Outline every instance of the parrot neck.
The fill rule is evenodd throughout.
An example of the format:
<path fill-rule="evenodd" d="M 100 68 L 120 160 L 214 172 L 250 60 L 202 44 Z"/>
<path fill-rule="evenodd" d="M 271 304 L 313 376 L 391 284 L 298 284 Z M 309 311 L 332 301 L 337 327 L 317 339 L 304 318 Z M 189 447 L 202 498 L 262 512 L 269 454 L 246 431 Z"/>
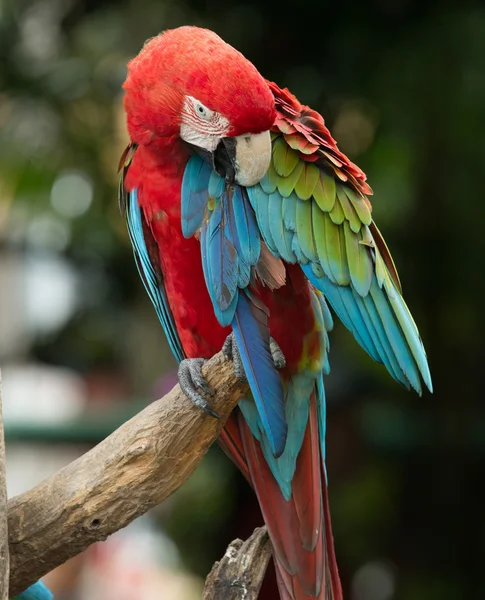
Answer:
<path fill-rule="evenodd" d="M 138 187 L 138 199 L 147 223 L 158 247 L 158 254 L 168 300 L 185 354 L 189 357 L 203 357 L 208 358 L 220 350 L 224 340 L 229 332 L 221 327 L 217 321 L 206 286 L 202 267 L 200 245 L 195 236 L 188 239 L 183 236 L 181 225 L 181 189 L 184 170 L 190 155 L 187 149 L 180 143 L 175 143 L 171 146 L 166 146 L 163 152 L 150 146 L 139 146 L 135 153 L 125 179 L 126 188 L 130 191 Z"/>
<path fill-rule="evenodd" d="M 165 214 L 176 228 L 181 230 L 180 222 L 181 206 L 181 188 L 184 170 L 190 155 L 189 151 L 178 138 L 157 138 L 148 145 L 139 146 L 136 152 L 126 180 L 127 189 L 139 188 L 139 200 L 149 222 L 159 219 L 161 214 Z"/>

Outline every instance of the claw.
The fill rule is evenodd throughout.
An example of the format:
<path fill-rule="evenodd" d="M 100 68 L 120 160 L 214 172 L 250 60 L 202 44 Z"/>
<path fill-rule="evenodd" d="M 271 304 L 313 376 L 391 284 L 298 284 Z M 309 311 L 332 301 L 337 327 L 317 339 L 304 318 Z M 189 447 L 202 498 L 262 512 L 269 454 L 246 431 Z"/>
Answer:
<path fill-rule="evenodd" d="M 223 345 L 222 350 L 223 354 L 229 359 L 233 361 L 233 368 L 235 376 L 239 379 L 243 381 L 247 381 L 242 361 L 235 337 L 233 332 L 227 336 L 227 337 Z"/>
<path fill-rule="evenodd" d="M 234 373 L 236 377 L 244 381 L 247 380 L 244 370 L 243 364 L 234 334 L 235 333 L 230 333 L 223 344 L 222 351 L 225 357 L 233 361 L 234 369 Z M 278 343 L 271 336 L 270 341 L 270 349 L 275 367 L 277 369 L 285 368 L 286 363 L 286 359 Z"/>
<path fill-rule="evenodd" d="M 201 394 L 199 390 L 210 396 L 215 396 L 214 390 L 209 387 L 202 373 L 202 367 L 206 359 L 196 358 L 194 359 L 185 359 L 179 364 L 178 375 L 179 384 L 182 390 L 189 400 L 196 406 L 200 408 L 205 412 L 215 418 L 219 418 L 219 414 L 211 409 L 206 399 Z"/>
<path fill-rule="evenodd" d="M 275 367 L 277 370 L 284 368 L 286 365 L 286 360 L 284 355 L 280 347 L 276 341 L 271 336 L 270 341 L 270 349 Z"/>

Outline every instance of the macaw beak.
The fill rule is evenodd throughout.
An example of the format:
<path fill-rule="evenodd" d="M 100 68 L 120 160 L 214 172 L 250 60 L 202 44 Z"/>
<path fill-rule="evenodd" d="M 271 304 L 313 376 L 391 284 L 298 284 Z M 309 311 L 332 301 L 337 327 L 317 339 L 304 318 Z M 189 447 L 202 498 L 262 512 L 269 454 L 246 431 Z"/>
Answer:
<path fill-rule="evenodd" d="M 270 165 L 272 149 L 270 131 L 265 131 L 258 134 L 248 134 L 230 138 L 223 139 L 222 142 L 226 147 L 229 140 L 232 140 L 234 151 L 232 163 L 235 171 L 234 177 L 234 181 L 238 184 L 245 186 L 251 186 L 257 184 L 267 172 Z"/>
<path fill-rule="evenodd" d="M 245 186 L 252 186 L 259 182 L 267 172 L 270 164 L 272 149 L 270 131 L 265 131 L 258 134 L 247 134 L 239 136 L 221 138 L 215 150 L 211 152 L 200 147 L 192 146 L 194 150 L 212 165 L 215 171 L 229 183 L 235 183 Z"/>

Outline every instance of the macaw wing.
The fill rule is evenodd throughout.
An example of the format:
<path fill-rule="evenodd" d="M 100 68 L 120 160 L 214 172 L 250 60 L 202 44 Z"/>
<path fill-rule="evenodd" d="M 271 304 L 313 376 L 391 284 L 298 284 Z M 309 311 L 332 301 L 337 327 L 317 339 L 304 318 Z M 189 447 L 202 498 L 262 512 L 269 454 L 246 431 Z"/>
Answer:
<path fill-rule="evenodd" d="M 232 325 L 245 371 L 272 453 L 277 457 L 282 453 L 286 442 L 287 428 L 284 406 L 284 394 L 280 376 L 274 366 L 270 349 L 270 334 L 268 324 L 269 312 L 263 303 L 252 293 L 249 287 L 254 268 L 260 260 L 262 248 L 260 231 L 245 189 L 239 186 L 229 185 L 198 155 L 192 155 L 186 167 L 182 183 L 181 204 L 182 232 L 186 238 L 198 234 L 200 242 L 203 270 L 207 289 L 211 298 L 216 316 L 222 326 Z"/>
<path fill-rule="evenodd" d="M 371 216 L 371 205 L 366 195 L 372 193 L 365 181 L 365 174 L 340 152 L 318 113 L 300 105 L 290 93 L 270 83 L 275 99 L 278 115 L 272 134 L 273 142 L 272 160 L 267 174 L 258 184 L 246 190 L 264 241 L 273 255 L 291 263 L 298 262 L 313 285 L 324 294 L 341 320 L 371 357 L 385 365 L 392 376 L 406 386 L 410 384 L 421 394 L 420 374 L 430 391 L 432 386 L 425 352 L 416 326 L 404 302 L 396 269 L 386 245 Z"/>
<path fill-rule="evenodd" d="M 176 328 L 174 320 L 166 296 L 162 273 L 159 265 L 158 248 L 150 229 L 146 222 L 138 201 L 138 190 L 127 191 L 124 186 L 124 178 L 137 147 L 133 145 L 127 148 L 120 161 L 121 174 L 119 189 L 119 203 L 121 211 L 125 218 L 137 267 L 146 290 L 152 302 L 167 337 L 170 347 L 178 362 L 183 361 L 185 355 Z"/>

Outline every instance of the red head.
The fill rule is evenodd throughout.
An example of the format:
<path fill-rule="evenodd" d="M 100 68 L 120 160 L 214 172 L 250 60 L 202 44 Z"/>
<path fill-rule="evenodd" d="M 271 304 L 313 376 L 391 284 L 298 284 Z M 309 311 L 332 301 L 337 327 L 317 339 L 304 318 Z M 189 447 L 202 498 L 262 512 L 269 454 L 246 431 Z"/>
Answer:
<path fill-rule="evenodd" d="M 189 26 L 167 31 L 146 43 L 140 54 L 128 64 L 129 72 L 124 85 L 128 128 L 132 140 L 142 145 L 147 145 L 159 138 L 180 138 L 193 145 L 213 153 L 223 138 L 237 138 L 245 134 L 245 148 L 240 143 L 238 161 L 250 160 L 253 173 L 235 177 L 239 182 L 247 184 L 254 179 L 254 170 L 262 170 L 261 155 L 268 159 L 269 133 L 276 116 L 274 98 L 266 82 L 253 65 L 240 53 L 209 30 Z M 261 163 L 259 167 L 254 163 L 257 158 Z M 263 134 L 263 137 L 246 134 Z"/>

